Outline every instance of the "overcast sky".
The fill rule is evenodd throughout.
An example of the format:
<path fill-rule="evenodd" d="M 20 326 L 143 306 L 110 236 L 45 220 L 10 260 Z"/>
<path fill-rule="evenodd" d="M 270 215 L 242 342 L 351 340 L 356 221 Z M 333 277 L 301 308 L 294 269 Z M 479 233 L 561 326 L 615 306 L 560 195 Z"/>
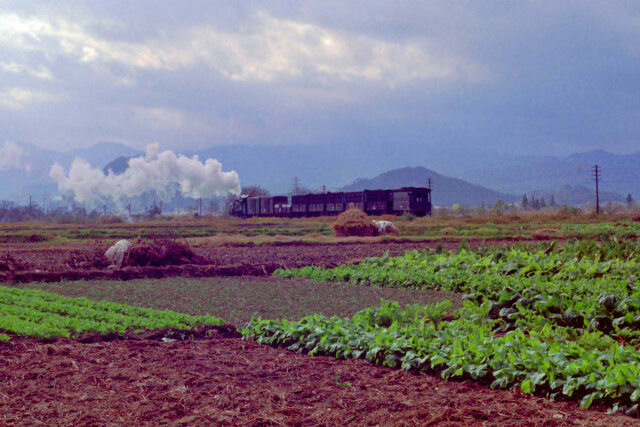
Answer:
<path fill-rule="evenodd" d="M 512 153 L 566 154 L 599 148 L 618 153 L 640 151 L 640 1 L 475 2 L 461 1 L 273 1 L 249 2 L 106 1 L 20 2 L 0 0 L 0 142 L 20 141 L 58 150 L 86 147 L 100 141 L 118 141 L 139 149 L 154 141 L 163 149 L 184 150 L 231 144 L 278 145 L 349 143 L 363 146 L 385 143 L 406 149 L 479 148 Z"/>

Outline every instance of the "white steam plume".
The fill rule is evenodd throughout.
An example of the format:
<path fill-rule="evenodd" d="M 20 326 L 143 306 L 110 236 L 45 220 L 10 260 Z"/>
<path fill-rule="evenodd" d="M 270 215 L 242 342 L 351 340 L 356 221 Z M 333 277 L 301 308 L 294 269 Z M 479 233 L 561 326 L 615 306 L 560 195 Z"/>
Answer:
<path fill-rule="evenodd" d="M 221 163 L 214 159 L 208 159 L 203 163 L 195 156 L 191 158 L 168 151 L 158 153 L 158 143 L 153 143 L 146 146 L 146 155 L 130 159 L 125 173 L 117 175 L 110 171 L 106 176 L 101 169 L 91 167 L 89 163 L 80 158 L 75 158 L 71 165 L 68 176 L 62 166 L 54 162 L 49 175 L 57 184 L 62 193 L 73 193 L 75 201 L 95 205 L 110 199 L 116 203 L 123 197 L 136 197 L 150 191 L 156 191 L 163 197 L 171 197 L 177 187 L 185 197 L 202 198 L 229 193 L 240 194 L 240 183 L 238 175 L 235 171 L 223 172 Z"/>
<path fill-rule="evenodd" d="M 13 142 L 7 140 L 0 149 L 0 172 L 15 169 L 21 169 L 25 168 L 23 161 L 23 157 L 24 153 L 23 149 Z"/>

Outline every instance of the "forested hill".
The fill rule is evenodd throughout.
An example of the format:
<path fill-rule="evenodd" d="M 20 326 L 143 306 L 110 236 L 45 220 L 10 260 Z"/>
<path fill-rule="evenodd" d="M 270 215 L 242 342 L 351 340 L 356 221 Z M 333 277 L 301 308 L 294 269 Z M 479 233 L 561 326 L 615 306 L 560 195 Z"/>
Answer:
<path fill-rule="evenodd" d="M 488 205 L 494 204 L 499 200 L 510 202 L 519 201 L 521 197 L 513 195 L 502 193 L 459 179 L 445 176 L 423 167 L 407 167 L 389 171 L 369 179 L 360 178 L 353 183 L 342 188 L 341 191 L 358 191 L 366 189 L 389 189 L 409 186 L 420 187 L 426 187 L 430 177 L 432 185 L 432 201 L 434 206 L 450 206 L 455 203 L 470 207 L 483 204 Z"/>

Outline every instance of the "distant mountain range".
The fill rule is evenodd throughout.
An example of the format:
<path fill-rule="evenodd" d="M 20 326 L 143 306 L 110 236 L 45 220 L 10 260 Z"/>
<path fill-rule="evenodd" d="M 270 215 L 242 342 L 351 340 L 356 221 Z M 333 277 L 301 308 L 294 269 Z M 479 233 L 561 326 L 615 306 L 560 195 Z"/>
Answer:
<path fill-rule="evenodd" d="M 433 184 L 432 189 L 432 202 L 434 206 L 450 206 L 456 202 L 468 206 L 474 206 L 483 204 L 492 205 L 501 200 L 509 203 L 519 201 L 518 196 L 502 193 L 455 178 L 448 177 L 423 167 L 407 167 L 387 172 L 370 179 L 358 179 L 353 183 L 342 188 L 343 191 L 358 191 L 368 189 L 387 189 L 398 188 L 406 186 L 425 187 L 430 179 Z"/>
<path fill-rule="evenodd" d="M 520 203 L 523 195 L 517 195 L 498 192 L 460 179 L 445 176 L 431 170 L 421 167 L 409 167 L 386 172 L 370 179 L 358 179 L 353 183 L 342 188 L 343 191 L 358 191 L 366 189 L 384 189 L 397 188 L 405 186 L 417 186 L 424 187 L 429 180 L 432 182 L 432 198 L 434 206 L 450 206 L 455 203 L 470 207 L 484 204 L 488 206 L 494 204 L 499 200 L 509 203 L 515 202 Z M 557 205 L 584 205 L 595 200 L 595 189 L 578 185 L 572 186 L 566 185 L 556 190 L 532 191 L 527 192 L 529 199 L 533 196 L 537 199 L 545 198 L 547 205 L 553 198 Z M 626 197 L 618 193 L 607 191 L 600 191 L 600 199 L 603 204 L 611 201 L 625 203 Z"/>
<path fill-rule="evenodd" d="M 456 203 L 471 206 L 483 203 L 492 204 L 499 200 L 519 202 L 525 192 L 537 196 L 546 194 L 545 199 L 553 194 L 557 204 L 581 205 L 593 199 L 593 183 L 591 179 L 591 167 L 597 163 L 602 170 L 601 201 L 623 201 L 628 192 L 636 199 L 640 199 L 640 153 L 619 155 L 598 150 L 564 157 L 542 156 L 512 156 L 484 151 L 462 152 L 417 150 L 409 155 L 389 146 L 372 145 L 366 152 L 347 143 L 326 146 L 306 145 L 292 147 L 278 146 L 218 146 L 196 151 L 180 151 L 187 156 L 197 155 L 200 159 L 215 158 L 222 162 L 224 170 L 237 170 L 243 185 L 259 185 L 274 194 L 285 194 L 291 190 L 294 178 L 298 177 L 299 185 L 319 192 L 324 186 L 331 191 L 370 188 L 392 188 L 404 186 L 424 186 L 430 177 L 433 184 L 433 200 L 435 205 L 446 206 Z M 67 169 L 76 156 L 88 161 L 92 166 L 121 172 L 126 167 L 128 158 L 141 155 L 141 151 L 116 142 L 101 142 L 87 148 L 60 152 L 44 149 L 25 143 L 17 143 L 22 149 L 24 166 L 6 171 L 0 171 L 0 199 L 26 203 L 30 194 L 36 199 L 55 196 L 58 190 L 48 175 L 54 160 Z"/>
<path fill-rule="evenodd" d="M 291 190 L 293 178 L 297 177 L 301 185 L 316 191 L 325 187 L 330 190 L 336 190 L 357 179 L 365 177 L 369 178 L 385 172 L 410 166 L 426 168 L 440 176 L 453 177 L 505 194 L 522 195 L 529 192 L 559 190 L 565 186 L 594 188 L 591 168 L 597 163 L 602 173 L 601 190 L 624 195 L 628 193 L 640 197 L 640 153 L 619 155 L 600 150 L 576 154 L 565 157 L 543 156 L 514 156 L 486 151 L 440 151 L 418 150 L 406 154 L 390 146 L 371 146 L 369 150 L 363 151 L 346 143 L 340 146 L 259 147 L 249 146 L 220 146 L 184 154 L 197 154 L 202 160 L 211 157 L 219 159 L 227 169 L 237 170 L 243 183 L 263 186 L 273 192 L 286 192 Z"/>

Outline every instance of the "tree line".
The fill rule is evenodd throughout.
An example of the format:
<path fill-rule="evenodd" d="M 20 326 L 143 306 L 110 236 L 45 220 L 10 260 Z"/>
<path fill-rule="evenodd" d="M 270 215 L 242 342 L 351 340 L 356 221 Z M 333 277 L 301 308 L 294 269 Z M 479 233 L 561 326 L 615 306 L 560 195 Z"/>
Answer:
<path fill-rule="evenodd" d="M 537 210 L 548 207 L 557 207 L 556 201 L 552 194 L 548 205 L 543 196 L 539 199 L 537 199 L 532 195 L 530 201 L 526 193 L 523 196 L 521 203 L 521 207 L 524 209 L 532 209 Z"/>

